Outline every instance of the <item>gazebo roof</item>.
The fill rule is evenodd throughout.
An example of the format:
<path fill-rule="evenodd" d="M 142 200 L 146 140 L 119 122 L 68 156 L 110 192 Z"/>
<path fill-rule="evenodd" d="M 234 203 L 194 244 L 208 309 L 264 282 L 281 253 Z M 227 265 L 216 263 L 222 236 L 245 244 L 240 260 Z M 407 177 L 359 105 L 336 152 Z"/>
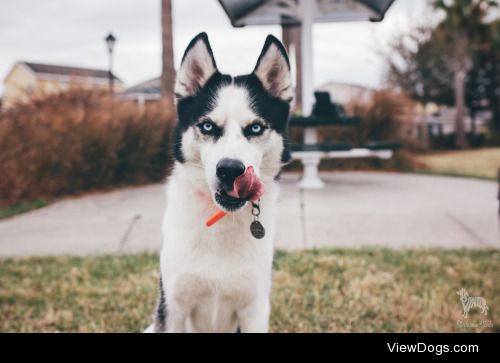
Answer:
<path fill-rule="evenodd" d="M 219 0 L 234 27 L 241 27 L 249 25 L 266 25 L 289 24 L 296 24 L 300 23 L 300 15 L 299 4 L 297 0 Z M 311 0 L 316 2 L 316 10 L 314 16 L 314 22 L 336 22 L 365 20 L 376 21 L 381 21 L 394 0 Z"/>

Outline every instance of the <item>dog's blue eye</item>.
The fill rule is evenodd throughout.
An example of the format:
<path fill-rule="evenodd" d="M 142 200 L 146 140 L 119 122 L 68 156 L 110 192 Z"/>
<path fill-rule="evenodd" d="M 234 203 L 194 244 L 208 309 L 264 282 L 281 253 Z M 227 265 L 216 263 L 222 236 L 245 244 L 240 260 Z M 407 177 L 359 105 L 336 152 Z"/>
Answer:
<path fill-rule="evenodd" d="M 244 129 L 244 135 L 247 137 L 259 136 L 262 135 L 266 128 L 266 126 L 259 122 L 256 122 L 248 126 Z"/>
<path fill-rule="evenodd" d="M 214 126 L 213 125 L 212 123 L 208 122 L 204 122 L 202 125 L 203 130 L 207 132 L 208 132 L 212 131 Z"/>
<path fill-rule="evenodd" d="M 251 131 L 256 134 L 257 134 L 261 132 L 262 128 L 262 126 L 258 124 L 254 124 L 253 126 L 252 124 Z"/>
<path fill-rule="evenodd" d="M 221 134 L 221 128 L 220 128 L 215 124 L 211 121 L 206 121 L 200 122 L 197 126 L 203 134 L 213 136 L 220 136 Z"/>

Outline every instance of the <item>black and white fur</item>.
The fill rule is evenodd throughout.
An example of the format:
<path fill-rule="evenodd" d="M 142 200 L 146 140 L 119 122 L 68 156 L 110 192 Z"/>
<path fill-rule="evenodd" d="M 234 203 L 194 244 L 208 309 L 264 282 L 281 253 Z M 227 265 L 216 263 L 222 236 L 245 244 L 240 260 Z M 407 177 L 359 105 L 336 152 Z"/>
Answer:
<path fill-rule="evenodd" d="M 175 87 L 177 97 L 178 121 L 174 143 L 175 165 L 167 186 L 167 206 L 163 221 L 163 242 L 160 265 L 161 270 L 160 295 L 154 316 L 154 323 L 146 331 L 165 332 L 267 332 L 270 309 L 271 280 L 279 170 L 290 158 L 286 137 L 292 91 L 289 61 L 284 46 L 274 37 L 269 35 L 252 74 L 234 77 L 219 72 L 206 34 L 202 32 L 192 40 L 184 54 Z M 266 229 L 266 237 L 256 240 L 250 233 L 249 226 L 253 220 L 250 204 L 227 196 L 223 190 L 233 187 L 231 182 L 225 184 L 217 173 L 221 160 L 232 160 L 254 168 L 256 173 L 266 186 L 266 191 L 260 202 L 260 220 Z M 220 208 L 230 213 L 211 228 L 205 227 L 205 220 Z"/>

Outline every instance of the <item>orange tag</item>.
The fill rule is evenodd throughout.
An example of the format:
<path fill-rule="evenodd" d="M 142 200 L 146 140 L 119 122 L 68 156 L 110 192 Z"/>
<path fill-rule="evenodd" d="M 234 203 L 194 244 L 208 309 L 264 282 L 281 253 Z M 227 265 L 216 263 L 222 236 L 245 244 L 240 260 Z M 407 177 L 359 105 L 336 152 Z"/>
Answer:
<path fill-rule="evenodd" d="M 221 210 L 219 210 L 206 220 L 206 226 L 209 227 L 215 224 L 216 223 L 225 216 L 226 216 L 227 213 Z"/>

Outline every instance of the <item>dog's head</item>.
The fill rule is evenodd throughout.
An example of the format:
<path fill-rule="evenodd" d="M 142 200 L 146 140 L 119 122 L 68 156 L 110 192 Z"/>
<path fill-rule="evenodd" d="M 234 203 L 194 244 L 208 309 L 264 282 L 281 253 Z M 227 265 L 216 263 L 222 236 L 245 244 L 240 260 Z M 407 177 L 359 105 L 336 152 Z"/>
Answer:
<path fill-rule="evenodd" d="M 290 154 L 287 142 L 287 125 L 292 97 L 290 66 L 286 52 L 279 40 L 272 36 L 268 36 L 253 72 L 247 75 L 233 77 L 219 72 L 206 34 L 202 32 L 192 40 L 186 50 L 176 79 L 175 92 L 177 96 L 178 123 L 176 131 L 174 154 L 178 162 L 204 172 L 199 181 L 201 187 L 207 188 L 216 203 L 225 210 L 232 211 L 242 207 L 246 202 L 229 196 L 226 192 L 232 189 L 235 178 L 243 173 L 248 166 L 253 166 L 256 175 L 265 182 L 271 182 L 278 174 L 283 164 L 289 161 Z"/>

